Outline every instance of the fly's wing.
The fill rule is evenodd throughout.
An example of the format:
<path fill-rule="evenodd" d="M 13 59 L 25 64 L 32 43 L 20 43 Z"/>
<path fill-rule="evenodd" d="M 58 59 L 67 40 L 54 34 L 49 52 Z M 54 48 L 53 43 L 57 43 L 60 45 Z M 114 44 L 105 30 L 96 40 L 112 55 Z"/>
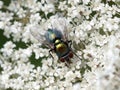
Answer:
<path fill-rule="evenodd" d="M 31 35 L 43 45 L 47 47 L 47 48 L 51 48 L 50 44 L 46 41 L 45 35 L 45 31 L 41 30 L 42 31 L 35 29 L 37 30 L 33 29 L 35 30 L 31 29 L 30 31 Z"/>
<path fill-rule="evenodd" d="M 52 23 L 52 28 L 54 28 L 60 31 L 61 32 L 63 37 L 62 37 L 65 41 L 69 39 L 69 33 L 70 31 L 69 26 L 70 26 L 65 18 L 60 18 L 58 19 L 53 19 L 51 25 Z"/>
<path fill-rule="evenodd" d="M 44 35 L 40 34 L 37 30 L 30 30 L 31 35 L 37 40 L 42 43 L 43 42 L 45 41 Z"/>

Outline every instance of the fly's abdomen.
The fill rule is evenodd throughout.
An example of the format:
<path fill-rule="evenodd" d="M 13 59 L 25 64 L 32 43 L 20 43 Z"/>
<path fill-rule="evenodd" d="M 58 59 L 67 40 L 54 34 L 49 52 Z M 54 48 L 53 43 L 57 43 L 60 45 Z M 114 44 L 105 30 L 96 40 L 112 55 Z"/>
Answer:
<path fill-rule="evenodd" d="M 66 44 L 62 43 L 58 43 L 60 44 L 56 45 L 56 55 L 57 53 L 58 57 L 62 57 L 63 56 L 68 52 L 69 52 L 69 50 Z"/>

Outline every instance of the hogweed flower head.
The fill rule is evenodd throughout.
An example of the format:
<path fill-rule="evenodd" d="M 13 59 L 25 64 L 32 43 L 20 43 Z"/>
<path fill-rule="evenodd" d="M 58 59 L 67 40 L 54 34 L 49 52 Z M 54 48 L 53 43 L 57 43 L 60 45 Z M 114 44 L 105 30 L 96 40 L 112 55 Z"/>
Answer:
<path fill-rule="evenodd" d="M 7 38 L 7 40 L 3 43 L 1 41 L 0 51 L 0 89 L 27 90 L 91 90 L 120 90 L 120 80 L 119 76 L 120 72 L 120 29 L 120 17 L 119 0 L 68 0 L 70 1 L 59 0 L 11 0 L 11 2 L 7 3 L 4 1 L 0 1 L 0 28 L 1 40 L 4 39 Z M 37 39 L 30 34 L 32 29 L 36 35 L 38 30 L 40 35 L 44 35 L 44 34 L 48 28 L 55 28 L 63 30 L 64 28 L 67 32 L 68 38 L 73 41 L 72 47 L 71 47 L 74 51 L 79 57 L 75 57 L 71 59 L 72 62 L 68 68 L 64 63 L 58 62 L 58 57 L 53 52 L 54 59 L 49 56 L 49 49 L 42 45 L 41 38 Z"/>

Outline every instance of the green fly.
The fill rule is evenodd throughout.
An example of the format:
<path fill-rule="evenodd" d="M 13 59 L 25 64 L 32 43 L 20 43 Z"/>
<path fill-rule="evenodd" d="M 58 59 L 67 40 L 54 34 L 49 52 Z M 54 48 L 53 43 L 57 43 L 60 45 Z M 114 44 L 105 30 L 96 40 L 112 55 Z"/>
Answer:
<path fill-rule="evenodd" d="M 52 56 L 52 52 L 56 53 L 56 55 L 57 55 L 60 62 L 66 62 L 65 64 L 68 66 L 71 62 L 71 57 L 72 59 L 75 54 L 77 57 L 78 57 L 73 51 L 71 47 L 72 43 L 72 41 L 70 40 L 68 40 L 67 31 L 64 30 L 63 32 L 60 30 L 56 28 L 52 28 L 52 29 L 45 30 L 47 31 L 43 34 L 45 35 L 39 35 L 39 33 L 37 32 L 33 32 L 32 30 L 32 35 L 38 40 L 41 42 L 42 41 L 43 43 L 42 44 L 46 46 L 50 49 L 49 52 L 53 59 L 54 57 Z M 34 34 L 35 33 L 37 34 Z"/>
<path fill-rule="evenodd" d="M 46 33 L 45 32 L 45 37 L 47 41 L 47 43 L 48 41 L 50 45 L 53 45 L 53 49 L 52 47 L 49 51 L 50 53 L 51 51 L 55 52 L 61 62 L 66 62 L 64 61 L 69 62 L 70 62 L 70 58 L 73 58 L 73 53 L 71 47 L 72 41 L 70 40 L 65 40 L 63 35 L 59 30 L 55 29 L 48 29 Z"/>

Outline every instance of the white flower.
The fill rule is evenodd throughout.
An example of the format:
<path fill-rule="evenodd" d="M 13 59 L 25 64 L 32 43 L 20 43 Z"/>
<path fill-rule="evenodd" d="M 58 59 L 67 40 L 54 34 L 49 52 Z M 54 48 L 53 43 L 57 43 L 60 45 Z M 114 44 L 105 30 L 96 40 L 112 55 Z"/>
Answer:
<path fill-rule="evenodd" d="M 4 25 L 4 23 L 2 22 L 0 22 L 0 28 L 3 29 Z"/>
<path fill-rule="evenodd" d="M 80 88 L 80 83 L 75 83 L 73 86 L 73 90 L 79 90 Z"/>
<path fill-rule="evenodd" d="M 15 23 L 12 25 L 11 24 L 10 31 L 15 34 L 20 33 L 22 24 L 17 22 L 13 22 Z"/>
<path fill-rule="evenodd" d="M 0 51 L 4 53 L 3 54 L 6 56 L 8 56 L 12 55 L 12 54 L 14 50 L 12 49 L 16 47 L 15 43 L 14 45 L 11 41 L 9 41 L 4 45 L 4 49 L 3 47 Z"/>
<path fill-rule="evenodd" d="M 32 53 L 32 50 L 29 48 L 28 49 L 19 49 L 19 50 L 14 52 L 14 55 L 16 55 L 13 57 L 14 58 L 14 60 L 17 60 L 17 59 L 23 59 L 23 61 L 27 61 L 28 59 L 27 58 L 30 57 Z M 25 60 L 24 60 L 25 59 Z"/>
<path fill-rule="evenodd" d="M 82 3 L 87 4 L 92 1 L 89 0 L 87 0 Z"/>
<path fill-rule="evenodd" d="M 62 3 L 61 1 L 58 7 L 60 9 L 63 11 L 64 10 L 67 8 L 66 3 L 66 1 L 63 1 Z"/>
<path fill-rule="evenodd" d="M 120 90 L 120 64 L 119 66 L 120 60 L 120 21 L 118 13 L 120 10 L 118 5 L 118 0 L 109 0 L 105 2 L 102 0 L 70 0 L 66 1 L 62 0 L 12 0 L 7 7 L 5 2 L 0 1 L 0 28 L 5 36 L 11 40 L 6 42 L 1 46 L 0 51 L 0 89 L 3 90 L 9 89 L 18 90 L 42 90 L 40 89 L 49 90 L 107 90 Z M 54 58 L 49 57 L 49 50 L 52 47 L 56 48 L 56 45 L 50 43 L 45 41 L 44 35 L 48 28 L 55 28 L 61 31 L 64 36 L 60 39 L 64 41 L 68 40 L 72 40 L 71 50 L 73 51 L 74 57 L 69 59 L 72 61 L 66 65 L 65 62 L 60 62 L 55 50 L 52 54 Z M 14 44 L 14 43 L 25 43 L 26 48 Z M 49 44 L 50 47 L 46 48 L 42 46 Z M 34 58 L 39 60 L 35 61 L 34 62 Z M 79 57 L 79 58 L 75 55 L 76 53 Z M 31 55 L 34 53 L 36 55 Z M 70 46 L 70 43 L 67 44 Z"/>
<path fill-rule="evenodd" d="M 43 8 L 42 6 L 42 11 L 44 11 L 46 15 L 51 12 L 54 12 L 55 10 L 54 5 L 52 4 L 45 4 Z"/>
<path fill-rule="evenodd" d="M 0 0 L 0 8 L 2 8 L 3 4 L 2 0 L 1 2 Z"/>
<path fill-rule="evenodd" d="M 32 14 L 30 17 L 30 23 L 34 24 L 38 24 L 40 22 L 41 18 L 39 14 L 40 13 L 35 13 L 37 14 Z"/>
<path fill-rule="evenodd" d="M 71 81 L 75 78 L 75 74 L 71 71 L 67 72 L 65 76 L 66 80 Z"/>
<path fill-rule="evenodd" d="M 9 4 L 8 9 L 10 9 L 12 11 L 17 12 L 21 7 L 20 8 L 20 3 L 19 3 L 16 1 L 11 1 L 10 6 Z"/>

